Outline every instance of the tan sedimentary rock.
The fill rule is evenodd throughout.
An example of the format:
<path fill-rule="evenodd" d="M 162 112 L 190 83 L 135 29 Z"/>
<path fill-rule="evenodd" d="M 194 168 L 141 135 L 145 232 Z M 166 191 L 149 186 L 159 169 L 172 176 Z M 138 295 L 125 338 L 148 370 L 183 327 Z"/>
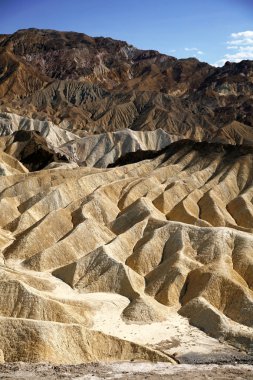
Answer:
<path fill-rule="evenodd" d="M 137 359 L 173 361 L 170 357 L 133 341 L 116 337 L 119 332 L 115 325 L 114 337 L 95 331 L 93 325 L 99 316 L 108 324 L 109 312 L 102 312 L 108 295 L 112 295 L 111 307 L 118 311 L 124 324 L 162 324 L 172 312 L 188 318 L 191 324 L 203 330 L 211 336 L 248 350 L 253 341 L 253 226 L 251 222 L 253 186 L 253 148 L 224 146 L 217 144 L 197 143 L 182 141 L 170 145 L 166 151 L 155 158 L 112 168 L 100 169 L 87 167 L 59 170 L 55 168 L 29 173 L 14 163 L 1 179 L 0 211 L 2 228 L 0 235 L 1 262 L 0 283 L 0 341 L 5 361 L 49 361 L 57 363 L 77 363 L 96 360 Z M 7 154 L 3 154 L 1 161 L 8 162 Z M 99 327 L 103 332 L 103 322 Z"/>
<path fill-rule="evenodd" d="M 133 152 L 157 152 L 163 149 L 171 143 L 180 139 L 180 135 L 167 133 L 160 128 L 153 131 L 133 131 L 130 129 L 126 129 L 110 133 L 104 133 L 82 137 L 48 121 L 44 121 L 20 116 L 15 113 L 0 113 L 0 141 L 1 147 L 5 152 L 23 162 L 30 169 L 34 171 L 44 168 L 53 168 L 63 164 L 68 160 L 73 167 L 75 165 L 101 167 L 106 167 L 113 164 L 122 157 Z"/>
<path fill-rule="evenodd" d="M 134 359 L 157 361 L 164 361 L 175 364 L 175 361 L 167 355 L 151 349 L 131 342 L 125 341 L 97 332 L 89 330 L 82 326 L 77 324 L 66 324 L 53 322 L 51 323 L 26 319 L 17 319 L 0 317 L 0 343 L 3 348 L 4 357 L 6 362 L 24 361 L 35 362 L 51 362 L 57 364 L 77 364 L 89 361 L 102 361 Z"/>

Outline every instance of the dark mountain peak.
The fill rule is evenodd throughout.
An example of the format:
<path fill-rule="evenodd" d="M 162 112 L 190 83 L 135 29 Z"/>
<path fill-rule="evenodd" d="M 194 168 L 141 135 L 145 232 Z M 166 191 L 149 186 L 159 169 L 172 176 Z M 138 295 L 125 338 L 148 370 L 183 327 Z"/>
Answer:
<path fill-rule="evenodd" d="M 0 36 L 0 98 L 3 110 L 10 109 L 15 112 L 42 119 L 48 119 L 57 124 L 67 120 L 69 128 L 83 130 L 89 133 L 96 133 L 127 128 L 139 130 L 152 130 L 160 128 L 172 133 L 196 139 L 207 139 L 218 134 L 223 141 L 250 141 L 252 137 L 248 129 L 253 125 L 252 98 L 253 86 L 252 82 L 253 62 L 245 60 L 239 63 L 226 63 L 223 67 L 217 68 L 195 58 L 177 59 L 154 50 L 139 49 L 123 41 L 107 37 L 91 37 L 83 33 L 31 28 L 20 30 L 8 36 Z M 219 132 L 224 127 L 226 131 Z"/>

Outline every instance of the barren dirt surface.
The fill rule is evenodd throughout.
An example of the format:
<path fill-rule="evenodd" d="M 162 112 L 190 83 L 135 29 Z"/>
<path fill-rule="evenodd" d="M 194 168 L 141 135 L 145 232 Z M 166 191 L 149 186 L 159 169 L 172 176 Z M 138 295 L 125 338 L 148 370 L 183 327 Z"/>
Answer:
<path fill-rule="evenodd" d="M 59 379 L 73 379 L 77 380 L 92 379 L 137 379 L 164 379 L 183 380 L 192 379 L 200 380 L 204 379 L 227 380 L 243 380 L 252 380 L 253 376 L 253 366 L 245 364 L 221 365 L 193 365 L 183 364 L 176 366 L 172 366 L 165 363 L 129 362 L 118 362 L 109 364 L 101 363 L 95 363 L 71 366 L 62 365 L 56 366 L 45 364 L 27 364 L 21 362 L 17 363 L 7 364 L 0 366 L 0 379 L 18 379 L 22 380 L 31 379 L 35 380 L 40 379 L 50 380 Z"/>

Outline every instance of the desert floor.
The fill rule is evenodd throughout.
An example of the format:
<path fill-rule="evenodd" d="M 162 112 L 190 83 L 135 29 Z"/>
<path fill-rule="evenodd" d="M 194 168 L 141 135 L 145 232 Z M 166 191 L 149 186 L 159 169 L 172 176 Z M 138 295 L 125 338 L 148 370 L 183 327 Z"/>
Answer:
<path fill-rule="evenodd" d="M 18 379 L 22 380 L 31 379 L 35 380 L 40 379 L 50 380 L 61 379 L 71 379 L 75 380 L 94 379 L 134 379 L 138 380 L 145 379 L 162 379 L 185 380 L 189 379 L 200 380 L 212 379 L 219 380 L 253 380 L 253 365 L 247 364 L 231 364 L 227 365 L 205 364 L 199 365 L 181 364 L 176 366 L 163 363 L 129 362 L 120 362 L 111 364 L 99 363 L 95 363 L 70 366 L 63 365 L 61 366 L 56 366 L 45 364 L 34 364 L 16 363 L 0 365 L 0 379 Z"/>

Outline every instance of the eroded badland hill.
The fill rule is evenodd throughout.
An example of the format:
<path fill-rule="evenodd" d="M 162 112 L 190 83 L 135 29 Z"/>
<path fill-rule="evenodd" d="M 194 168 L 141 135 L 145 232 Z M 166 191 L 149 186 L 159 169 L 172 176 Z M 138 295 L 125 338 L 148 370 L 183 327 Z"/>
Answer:
<path fill-rule="evenodd" d="M 222 68 L 216 68 L 192 58 L 178 60 L 155 51 L 142 51 L 124 42 L 102 37 L 94 38 L 80 33 L 30 29 L 0 36 L 0 286 L 0 349 L 2 361 L 47 362 L 58 364 L 76 364 L 93 361 L 138 360 L 161 361 L 176 365 L 179 361 L 211 361 L 248 360 L 253 346 L 253 62 L 227 63 Z"/>

